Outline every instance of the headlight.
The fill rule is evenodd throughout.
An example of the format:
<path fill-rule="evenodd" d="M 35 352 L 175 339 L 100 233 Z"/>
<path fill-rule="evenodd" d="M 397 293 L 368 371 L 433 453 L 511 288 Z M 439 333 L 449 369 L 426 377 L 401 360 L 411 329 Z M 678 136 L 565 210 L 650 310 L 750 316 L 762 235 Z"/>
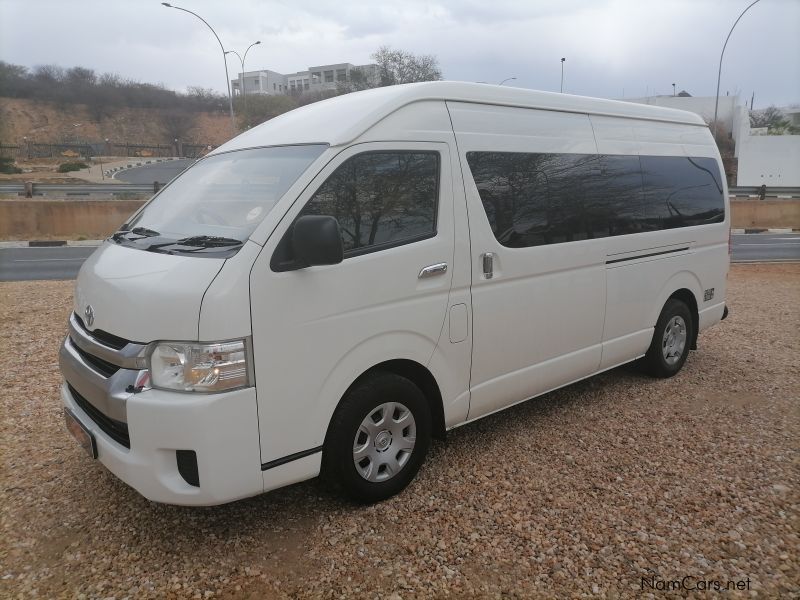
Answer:
<path fill-rule="evenodd" d="M 167 342 L 157 342 L 149 354 L 149 368 L 152 386 L 161 389 L 195 392 L 218 392 L 252 385 L 249 374 L 248 355 L 248 348 L 245 340 L 213 343 Z"/>

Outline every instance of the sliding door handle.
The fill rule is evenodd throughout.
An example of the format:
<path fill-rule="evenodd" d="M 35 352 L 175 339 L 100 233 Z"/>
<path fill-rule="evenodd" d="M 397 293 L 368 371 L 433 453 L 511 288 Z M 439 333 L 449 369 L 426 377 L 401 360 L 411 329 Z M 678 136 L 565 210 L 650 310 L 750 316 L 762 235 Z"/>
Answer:
<path fill-rule="evenodd" d="M 483 274 L 486 279 L 491 279 L 493 276 L 493 270 L 494 254 L 490 252 L 482 254 L 482 266 Z"/>
<path fill-rule="evenodd" d="M 419 273 L 418 278 L 426 278 L 446 273 L 448 267 L 447 263 L 437 263 L 423 268 Z"/>

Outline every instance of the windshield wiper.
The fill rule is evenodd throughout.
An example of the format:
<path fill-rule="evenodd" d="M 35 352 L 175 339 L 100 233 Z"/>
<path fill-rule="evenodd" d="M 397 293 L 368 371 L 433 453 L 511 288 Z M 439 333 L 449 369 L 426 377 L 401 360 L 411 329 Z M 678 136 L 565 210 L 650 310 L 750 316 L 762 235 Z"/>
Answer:
<path fill-rule="evenodd" d="M 141 227 L 135 227 L 132 229 L 122 229 L 114 233 L 111 237 L 114 241 L 118 242 L 120 241 L 130 234 L 141 236 L 139 239 L 149 237 L 155 237 L 160 235 L 160 233 L 152 229 Z"/>
<path fill-rule="evenodd" d="M 129 232 L 145 237 L 150 237 L 161 236 L 160 232 L 144 227 L 135 227 Z"/>
<path fill-rule="evenodd" d="M 203 248 L 222 247 L 237 245 L 243 245 L 242 241 L 238 239 L 218 236 L 200 235 L 178 239 L 174 244 L 179 245 L 191 246 Z"/>

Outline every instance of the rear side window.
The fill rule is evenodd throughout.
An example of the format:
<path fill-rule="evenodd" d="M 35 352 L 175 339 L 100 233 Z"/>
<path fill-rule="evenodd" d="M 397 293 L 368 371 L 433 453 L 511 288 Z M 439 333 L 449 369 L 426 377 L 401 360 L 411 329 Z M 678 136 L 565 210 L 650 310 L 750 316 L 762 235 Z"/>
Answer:
<path fill-rule="evenodd" d="M 438 202 L 439 154 L 435 152 L 409 151 L 380 151 L 360 154 L 347 160 L 324 182 L 302 210 L 301 215 L 326 215 L 335 217 L 340 224 L 345 255 L 359 254 L 434 236 L 436 232 L 436 218 Z"/>
<path fill-rule="evenodd" d="M 698 158 L 655 156 L 642 156 L 641 161 L 646 203 L 646 219 L 650 229 L 666 229 L 720 222 L 724 221 L 724 203 L 723 190 L 717 161 L 711 158 Z"/>
<path fill-rule="evenodd" d="M 710 158 L 664 157 L 611 155 L 490 152 L 467 152 L 467 161 L 492 230 L 497 240 L 506 247 L 518 248 L 621 235 L 724 221 L 724 202 L 717 161 Z"/>
<path fill-rule="evenodd" d="M 600 171 L 598 156 L 573 154 L 541 154 L 494 152 L 468 152 L 467 159 L 493 232 L 500 243 L 508 247 L 524 247 L 581 240 L 593 237 L 592 226 L 587 220 L 588 213 L 584 208 L 584 200 L 593 171 Z"/>

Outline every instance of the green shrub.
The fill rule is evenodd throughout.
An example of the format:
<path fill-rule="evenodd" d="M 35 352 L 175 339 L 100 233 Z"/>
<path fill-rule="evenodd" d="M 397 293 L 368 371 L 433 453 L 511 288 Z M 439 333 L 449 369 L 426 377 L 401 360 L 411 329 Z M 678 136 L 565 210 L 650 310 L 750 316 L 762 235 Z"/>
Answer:
<path fill-rule="evenodd" d="M 90 168 L 86 163 L 80 162 L 66 162 L 68 163 L 63 163 L 59 166 L 58 171 L 59 173 L 63 173 L 82 170 L 80 169 Z"/>
<path fill-rule="evenodd" d="M 0 173 L 7 174 L 15 174 L 22 173 L 22 169 L 19 168 L 14 165 L 13 159 L 6 157 L 0 157 Z"/>

